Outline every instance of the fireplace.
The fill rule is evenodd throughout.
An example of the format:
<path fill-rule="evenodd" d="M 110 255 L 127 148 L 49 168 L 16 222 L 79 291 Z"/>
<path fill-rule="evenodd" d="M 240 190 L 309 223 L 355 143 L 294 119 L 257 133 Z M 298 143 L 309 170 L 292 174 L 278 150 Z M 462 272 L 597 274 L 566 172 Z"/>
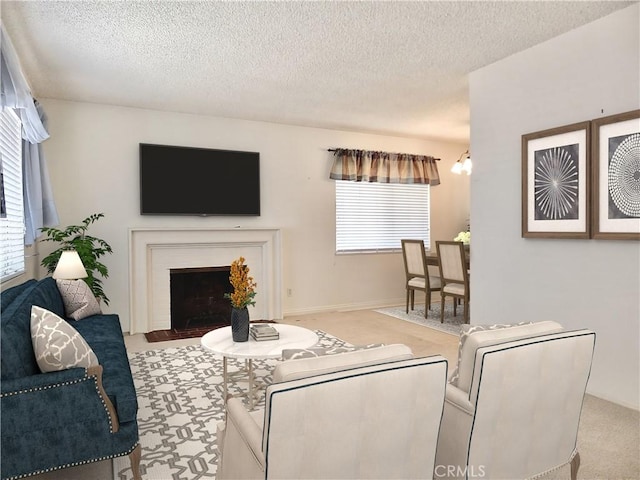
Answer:
<path fill-rule="evenodd" d="M 229 300 L 225 298 L 225 294 L 233 292 L 233 288 L 229 282 L 230 266 L 216 267 L 188 268 L 170 269 L 170 304 L 171 330 L 181 330 L 205 327 L 217 327 L 229 325 L 231 312 L 231 305 Z"/>
<path fill-rule="evenodd" d="M 251 319 L 273 320 L 282 319 L 281 300 L 282 283 L 281 234 L 280 229 L 246 228 L 136 228 L 130 230 L 130 272 L 129 276 L 130 294 L 130 314 L 129 333 L 134 334 L 171 329 L 170 294 L 170 270 L 229 265 L 240 256 L 244 257 L 258 286 L 255 306 L 249 307 Z"/>

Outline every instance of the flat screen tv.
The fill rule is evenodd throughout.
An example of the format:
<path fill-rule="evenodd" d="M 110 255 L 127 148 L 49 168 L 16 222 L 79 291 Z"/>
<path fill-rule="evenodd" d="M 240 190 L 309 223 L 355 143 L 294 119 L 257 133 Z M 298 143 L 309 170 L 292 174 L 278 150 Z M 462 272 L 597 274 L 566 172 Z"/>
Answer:
<path fill-rule="evenodd" d="M 260 216 L 260 180 L 259 153 L 174 146 L 146 144 L 140 143 L 140 210 L 142 215 L 197 215 L 202 216 L 215 215 Z"/>

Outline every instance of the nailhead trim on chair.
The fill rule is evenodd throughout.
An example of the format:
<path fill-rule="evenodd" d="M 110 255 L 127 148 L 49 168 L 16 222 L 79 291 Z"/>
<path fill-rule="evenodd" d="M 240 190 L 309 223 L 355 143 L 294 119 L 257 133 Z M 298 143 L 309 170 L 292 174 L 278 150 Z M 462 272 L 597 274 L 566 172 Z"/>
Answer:
<path fill-rule="evenodd" d="M 35 471 L 30 473 L 17 476 L 8 477 L 6 480 L 16 480 L 29 477 L 35 475 L 46 473 L 53 471 L 59 470 L 65 468 L 83 465 L 96 462 L 110 459 L 131 454 L 135 448 L 139 445 L 139 442 L 135 442 L 137 443 L 130 449 L 124 453 L 111 455 L 89 460 L 78 462 L 69 463 L 64 465 L 53 467 L 47 469 Z"/>

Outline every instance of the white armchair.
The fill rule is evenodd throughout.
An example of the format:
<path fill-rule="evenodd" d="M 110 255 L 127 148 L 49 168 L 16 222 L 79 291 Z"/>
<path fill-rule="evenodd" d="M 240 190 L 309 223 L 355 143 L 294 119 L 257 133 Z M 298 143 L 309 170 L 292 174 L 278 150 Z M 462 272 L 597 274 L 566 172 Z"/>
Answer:
<path fill-rule="evenodd" d="M 577 450 L 577 434 L 583 400 L 590 371 L 595 341 L 595 333 L 589 330 L 565 331 L 556 322 L 540 322 L 510 327 L 473 331 L 475 327 L 468 327 L 471 333 L 462 335 L 457 372 L 453 374 L 447 387 L 444 413 L 438 443 L 434 477 L 445 479 L 489 478 L 493 480 L 505 479 L 512 480 L 533 478 L 570 463 L 572 479 L 576 478 L 579 465 Z"/>
<path fill-rule="evenodd" d="M 276 366 L 273 376 L 274 383 L 267 388 L 265 409 L 249 413 L 238 398 L 230 398 L 227 405 L 226 422 L 218 426 L 218 441 L 219 457 L 217 479 L 397 479 L 432 479 L 435 457 L 435 450 L 443 408 L 447 363 L 443 357 L 413 358 L 410 349 L 403 345 L 389 345 L 370 349 L 321 357 L 286 361 Z"/>

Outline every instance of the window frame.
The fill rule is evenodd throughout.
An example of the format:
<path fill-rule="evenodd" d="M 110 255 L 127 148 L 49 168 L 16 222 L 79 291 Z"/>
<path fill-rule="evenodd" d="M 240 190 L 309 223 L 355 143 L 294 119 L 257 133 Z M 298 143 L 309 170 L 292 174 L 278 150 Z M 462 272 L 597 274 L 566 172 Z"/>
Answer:
<path fill-rule="evenodd" d="M 0 218 L 0 239 L 2 243 L 2 252 L 0 252 L 0 281 L 4 282 L 26 273 L 24 236 L 25 232 L 23 182 L 22 141 L 22 124 L 14 109 L 4 108 L 0 113 L 0 168 L 2 172 L 2 200 L 5 204 L 6 215 Z"/>
<path fill-rule="evenodd" d="M 335 251 L 336 255 L 359 254 L 395 253 L 402 251 L 401 240 L 405 238 L 422 239 L 426 248 L 430 249 L 430 186 L 426 184 L 412 184 L 357 182 L 342 180 L 335 180 Z M 379 227 L 372 240 L 370 231 Z"/>

